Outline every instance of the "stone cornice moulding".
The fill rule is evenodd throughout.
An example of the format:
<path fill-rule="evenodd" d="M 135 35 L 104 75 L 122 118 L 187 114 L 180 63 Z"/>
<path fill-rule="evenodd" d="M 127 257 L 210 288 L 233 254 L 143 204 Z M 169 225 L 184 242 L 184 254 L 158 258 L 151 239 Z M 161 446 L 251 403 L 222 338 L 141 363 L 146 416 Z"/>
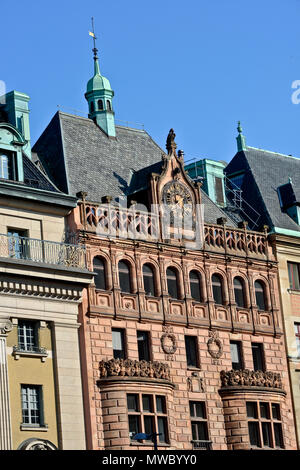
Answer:
<path fill-rule="evenodd" d="M 69 301 L 76 302 L 80 302 L 82 293 L 81 294 L 81 290 L 69 289 L 48 286 L 25 282 L 18 282 L 4 281 L 0 279 L 0 294 L 6 294 L 27 297 L 41 298 L 49 300 Z"/>
<path fill-rule="evenodd" d="M 12 322 L 8 319 L 0 319 L 0 336 L 5 336 L 10 332 L 12 331 L 13 327 L 13 326 Z"/>

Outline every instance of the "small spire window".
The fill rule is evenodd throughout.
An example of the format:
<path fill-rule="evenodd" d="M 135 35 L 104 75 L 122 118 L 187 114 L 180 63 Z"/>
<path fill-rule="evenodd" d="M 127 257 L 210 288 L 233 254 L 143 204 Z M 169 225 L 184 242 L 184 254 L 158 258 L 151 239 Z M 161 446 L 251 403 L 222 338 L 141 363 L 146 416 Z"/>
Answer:
<path fill-rule="evenodd" d="M 93 100 L 92 102 L 91 100 L 90 107 L 90 112 L 93 113 L 95 109 L 94 104 Z"/>
<path fill-rule="evenodd" d="M 103 101 L 104 100 L 100 99 L 98 101 L 98 110 L 100 110 L 100 111 L 104 109 L 103 105 Z"/>
<path fill-rule="evenodd" d="M 111 103 L 108 99 L 106 102 L 106 106 L 108 111 L 112 111 Z"/>

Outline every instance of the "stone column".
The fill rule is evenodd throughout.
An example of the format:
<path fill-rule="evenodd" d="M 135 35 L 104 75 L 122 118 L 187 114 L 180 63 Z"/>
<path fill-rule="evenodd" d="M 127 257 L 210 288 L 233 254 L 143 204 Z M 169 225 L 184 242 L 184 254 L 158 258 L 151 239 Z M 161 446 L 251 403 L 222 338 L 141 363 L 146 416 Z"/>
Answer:
<path fill-rule="evenodd" d="M 6 340 L 7 334 L 12 330 L 13 324 L 8 320 L 4 319 L 0 319 L 0 450 L 12 450 L 12 435 L 11 430 L 10 407 L 8 373 L 7 359 Z"/>
<path fill-rule="evenodd" d="M 82 387 L 80 359 L 79 353 L 78 324 L 71 324 L 54 322 L 54 335 L 55 363 L 56 390 L 58 413 L 59 447 L 63 450 L 86 450 Z"/>

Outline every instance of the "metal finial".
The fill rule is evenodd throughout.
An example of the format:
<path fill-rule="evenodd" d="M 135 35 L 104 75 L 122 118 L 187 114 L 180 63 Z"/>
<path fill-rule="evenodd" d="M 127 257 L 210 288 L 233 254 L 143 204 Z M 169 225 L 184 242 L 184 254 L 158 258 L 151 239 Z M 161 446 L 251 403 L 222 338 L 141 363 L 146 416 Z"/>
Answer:
<path fill-rule="evenodd" d="M 97 54 L 98 50 L 96 47 L 96 41 L 97 37 L 95 36 L 94 21 L 94 17 L 91 18 L 92 24 L 92 32 L 91 36 L 93 37 L 93 42 L 94 46 L 92 50 L 94 54 L 94 60 L 97 60 L 98 58 Z"/>
<path fill-rule="evenodd" d="M 238 121 L 238 125 L 237 129 L 240 134 L 241 134 L 243 129 L 242 129 L 240 121 Z"/>

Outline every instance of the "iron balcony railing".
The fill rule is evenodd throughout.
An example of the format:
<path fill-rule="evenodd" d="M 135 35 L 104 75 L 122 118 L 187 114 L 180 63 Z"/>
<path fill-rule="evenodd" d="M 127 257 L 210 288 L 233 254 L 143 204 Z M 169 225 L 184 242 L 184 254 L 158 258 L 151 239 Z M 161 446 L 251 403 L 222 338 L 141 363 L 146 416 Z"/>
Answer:
<path fill-rule="evenodd" d="M 192 440 L 193 449 L 196 450 L 211 450 L 212 448 L 211 443 L 212 445 L 212 441 L 204 440 Z"/>
<path fill-rule="evenodd" d="M 12 235 L 0 234 L 0 257 L 31 261 L 63 266 L 67 267 L 86 268 L 86 250 L 84 245 L 75 245 L 50 241 L 47 241 Z"/>

